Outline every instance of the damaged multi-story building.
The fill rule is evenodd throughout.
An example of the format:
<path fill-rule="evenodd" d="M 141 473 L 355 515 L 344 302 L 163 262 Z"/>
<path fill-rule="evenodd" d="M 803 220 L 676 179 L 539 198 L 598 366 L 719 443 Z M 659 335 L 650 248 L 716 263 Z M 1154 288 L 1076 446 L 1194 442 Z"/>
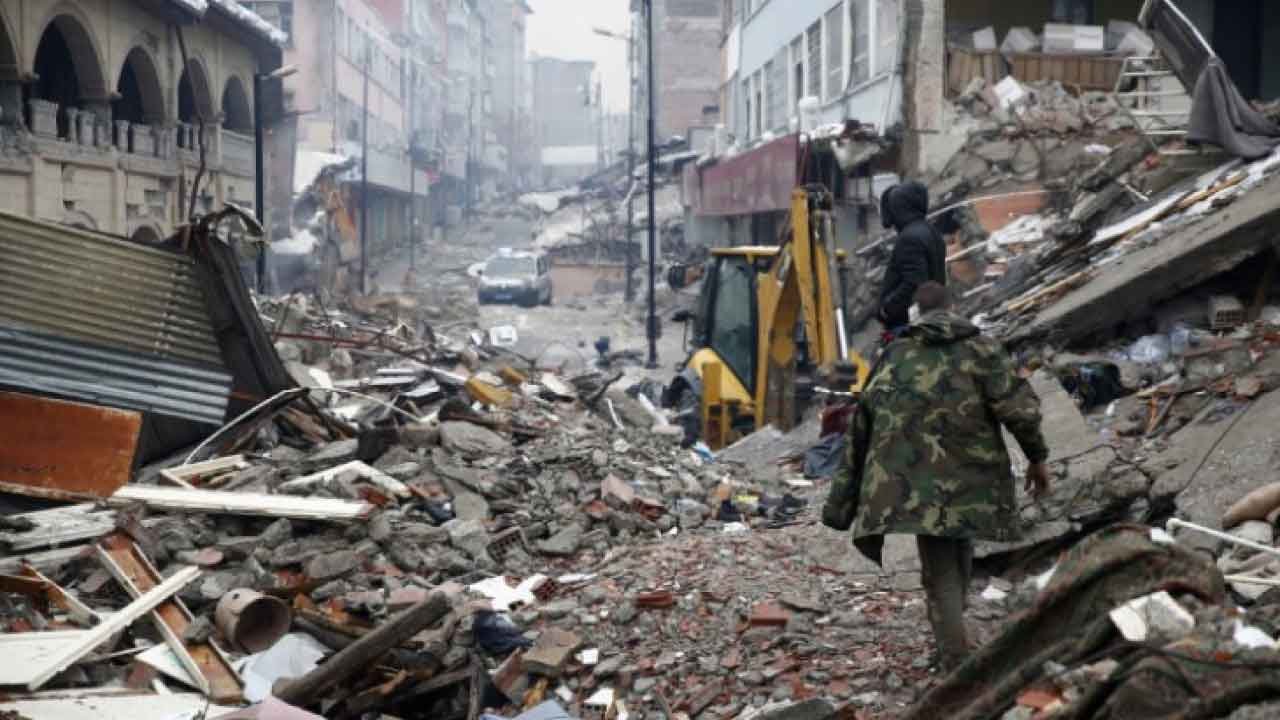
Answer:
<path fill-rule="evenodd" d="M 279 68 L 284 34 L 231 0 L 171 0 L 153 2 L 19 0 L 0 4 L 0 210 L 154 242 L 166 237 L 189 215 L 191 188 L 197 182 L 195 212 L 207 212 L 227 201 L 250 207 L 255 203 L 254 76 Z"/>

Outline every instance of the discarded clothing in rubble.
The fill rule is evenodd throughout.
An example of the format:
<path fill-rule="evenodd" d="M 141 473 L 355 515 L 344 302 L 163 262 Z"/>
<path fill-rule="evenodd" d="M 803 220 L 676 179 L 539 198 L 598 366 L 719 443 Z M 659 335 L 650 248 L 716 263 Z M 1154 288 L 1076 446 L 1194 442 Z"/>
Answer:
<path fill-rule="evenodd" d="M 494 612 L 477 613 L 474 622 L 474 632 L 477 643 L 487 652 L 496 656 L 504 656 L 518 649 L 531 647 L 534 643 L 524 636 L 519 628 L 503 614 Z"/>
<path fill-rule="evenodd" d="M 815 445 L 806 450 L 804 456 L 803 472 L 806 478 L 814 479 L 831 477 L 839 467 L 844 452 L 847 434 L 843 433 L 834 433 L 824 437 Z"/>
<path fill-rule="evenodd" d="M 1225 580 L 1211 560 L 1195 552 L 1158 538 L 1148 526 L 1124 524 L 1107 527 L 1075 545 L 1062 556 L 1031 607 L 1011 620 L 1002 635 L 973 653 L 968 660 L 929 692 L 904 716 L 904 720 L 924 720 L 943 717 L 953 720 L 983 720 L 1002 717 L 1023 690 L 1047 679 L 1045 665 L 1048 660 L 1068 668 L 1102 659 L 1115 651 L 1129 648 L 1114 628 L 1108 613 L 1117 606 L 1159 590 L 1168 590 L 1210 604 L 1220 604 L 1225 598 Z M 1166 718 L 1160 714 L 1127 716 L 1105 715 L 1110 719 Z M 1091 712 L 1068 717 L 1094 718 Z"/>
<path fill-rule="evenodd" d="M 743 518 L 742 514 L 737 508 L 731 500 L 726 499 L 722 501 L 717 513 L 716 520 L 725 523 L 741 522 Z"/>
<path fill-rule="evenodd" d="M 1225 65 L 1220 58 L 1210 58 L 1196 81 L 1186 140 L 1191 143 L 1209 143 L 1219 146 L 1231 155 L 1249 161 L 1256 160 L 1269 155 L 1280 142 L 1280 128 L 1256 110 L 1242 95 L 1229 75 Z"/>
<path fill-rule="evenodd" d="M 776 529 L 790 525 L 795 523 L 797 518 L 807 506 L 807 502 L 788 493 L 781 498 L 762 497 L 759 504 L 760 512 L 769 519 L 768 528 Z"/>
<path fill-rule="evenodd" d="M 1122 384 L 1119 367 L 1111 363 L 1091 362 L 1081 364 L 1062 372 L 1059 379 L 1068 393 L 1078 400 L 1086 411 L 1104 405 L 1130 394 Z"/>

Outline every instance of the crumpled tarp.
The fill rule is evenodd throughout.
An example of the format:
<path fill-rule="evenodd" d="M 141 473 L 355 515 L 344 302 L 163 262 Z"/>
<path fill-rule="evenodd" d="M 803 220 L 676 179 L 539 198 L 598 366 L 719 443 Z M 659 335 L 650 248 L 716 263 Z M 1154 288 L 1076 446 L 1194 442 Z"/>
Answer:
<path fill-rule="evenodd" d="M 998 719 L 1013 705 L 1019 693 L 1045 680 L 1045 663 L 1050 661 L 1069 667 L 1082 662 L 1094 662 L 1127 647 L 1107 616 L 1112 609 L 1130 600 L 1163 590 L 1218 605 L 1226 597 L 1223 576 L 1209 559 L 1177 545 L 1148 526 L 1123 524 L 1107 527 L 1075 545 L 1063 555 L 1031 608 L 1014 617 L 1001 635 L 981 649 L 923 697 L 921 701 L 904 716 L 904 720 L 927 720 L 944 717 L 950 720 L 977 720 Z M 1130 720 L 1163 715 L 1126 717 Z"/>
<path fill-rule="evenodd" d="M 1216 57 L 1209 60 L 1197 79 L 1193 95 L 1189 130 L 1185 140 L 1194 143 L 1209 143 L 1219 146 L 1231 155 L 1252 161 L 1269 155 L 1280 142 L 1280 127 L 1263 116 L 1243 97 L 1230 77 L 1222 61 Z"/>
<path fill-rule="evenodd" d="M 845 446 L 847 434 L 843 433 L 833 433 L 825 436 L 815 445 L 806 450 L 804 454 L 803 472 L 806 478 L 814 479 L 831 477 L 839 467 Z"/>

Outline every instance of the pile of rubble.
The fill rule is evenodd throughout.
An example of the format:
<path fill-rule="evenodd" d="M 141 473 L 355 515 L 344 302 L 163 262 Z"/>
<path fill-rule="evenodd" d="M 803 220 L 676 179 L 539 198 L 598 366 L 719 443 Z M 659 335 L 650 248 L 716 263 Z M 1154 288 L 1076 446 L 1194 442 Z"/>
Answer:
<path fill-rule="evenodd" d="M 681 448 L 682 432 L 653 407 L 649 386 L 591 370 L 571 377 L 532 367 L 481 333 L 435 331 L 412 303 L 393 297 L 361 299 L 344 308 L 322 308 L 294 296 L 261 303 L 261 311 L 291 374 L 303 388 L 234 421 L 187 453 L 114 478 L 89 502 L 8 515 L 0 528 L 4 581 L 0 591 L 0 643 L 25 659 L 0 674 L 0 685 L 37 694 L 11 697 L 17 717 L 38 717 L 71 697 L 109 718 L 127 696 L 146 718 L 213 703 L 229 713 L 239 702 L 285 702 L 297 716 L 356 717 L 375 711 L 398 717 L 476 717 L 481 708 L 531 708 L 548 699 L 586 718 L 675 703 L 696 716 L 711 705 L 762 706 L 771 700 L 849 697 L 875 687 L 814 634 L 814 621 L 832 622 L 827 606 L 849 581 L 817 573 L 813 587 L 773 597 L 787 582 L 743 571 L 753 563 L 765 576 L 784 572 L 763 557 L 786 558 L 791 535 L 774 544 L 762 530 L 792 526 L 805 514 L 813 484 L 788 474 L 755 475 L 697 448 Z M 884 617 L 919 602 L 884 594 L 855 605 L 868 617 Z M 903 692 L 928 669 L 918 664 L 894 686 Z M 862 614 L 829 625 L 835 633 L 854 633 Z M 691 624 L 714 615 L 723 619 L 719 632 Z M 908 665 L 919 649 L 902 647 L 897 654 Z M 805 660 L 817 652 L 830 673 Z M 737 662 L 718 651 L 740 646 Z M 709 557 L 703 566 L 688 562 L 697 552 Z M 850 678 L 830 693 L 826 680 Z"/>

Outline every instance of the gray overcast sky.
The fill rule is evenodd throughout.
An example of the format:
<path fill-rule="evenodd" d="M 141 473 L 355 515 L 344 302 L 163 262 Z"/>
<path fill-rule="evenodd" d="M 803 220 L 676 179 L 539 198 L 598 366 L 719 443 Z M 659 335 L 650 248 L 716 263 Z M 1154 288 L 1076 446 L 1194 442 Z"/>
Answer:
<path fill-rule="evenodd" d="M 606 103 L 613 112 L 624 112 L 627 105 L 627 46 L 625 42 L 596 35 L 592 31 L 592 27 L 601 27 L 622 33 L 629 32 L 629 0 L 527 0 L 534 13 L 528 20 L 527 40 L 529 53 L 571 60 L 594 60 L 603 83 Z"/>

